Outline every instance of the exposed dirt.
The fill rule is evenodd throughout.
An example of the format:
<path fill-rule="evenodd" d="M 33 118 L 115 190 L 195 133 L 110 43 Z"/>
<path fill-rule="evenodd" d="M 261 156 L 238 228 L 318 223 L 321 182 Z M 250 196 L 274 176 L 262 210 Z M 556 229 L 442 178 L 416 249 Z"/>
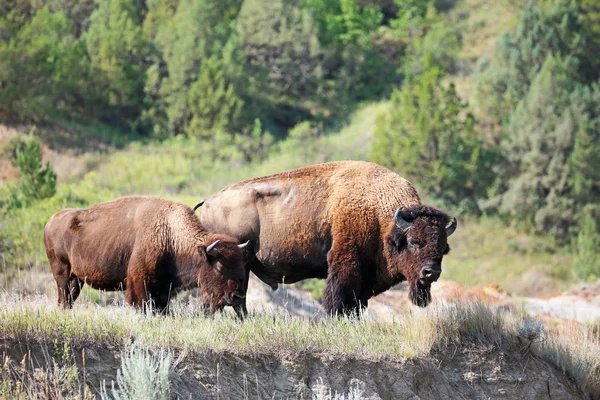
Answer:
<path fill-rule="evenodd" d="M 179 354 L 179 361 L 170 375 L 172 398 L 220 399 L 303 399 L 312 398 L 313 393 L 323 387 L 331 389 L 331 393 L 346 393 L 351 389 L 358 389 L 365 399 L 571 399 L 582 398 L 565 376 L 531 354 L 523 354 L 516 348 L 501 352 L 477 348 L 462 348 L 434 358 L 400 362 L 376 361 L 349 359 L 333 359 L 324 355 L 309 355 L 299 354 L 291 358 L 285 357 L 205 353 L 201 354 Z M 82 380 L 85 368 L 86 383 L 98 395 L 102 382 L 114 380 L 120 364 L 120 353 L 118 349 L 93 346 L 71 348 Z M 19 365 L 27 354 L 24 364 L 31 370 L 51 364 L 52 360 L 59 362 L 58 352 L 52 344 L 26 343 L 12 340 L 0 343 L 0 353 L 5 363 L 8 358 Z M 81 360 L 85 353 L 85 367 Z"/>

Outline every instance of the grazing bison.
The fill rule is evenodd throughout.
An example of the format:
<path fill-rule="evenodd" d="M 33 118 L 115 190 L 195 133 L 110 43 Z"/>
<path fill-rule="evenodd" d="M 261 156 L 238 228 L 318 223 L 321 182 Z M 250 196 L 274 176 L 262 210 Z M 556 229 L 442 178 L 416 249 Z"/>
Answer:
<path fill-rule="evenodd" d="M 70 308 L 77 298 L 84 283 L 96 289 L 126 291 L 126 302 L 139 308 L 145 307 L 150 300 L 156 309 L 165 312 L 171 296 L 181 290 L 199 286 L 202 293 L 203 305 L 212 312 L 220 310 L 225 306 L 233 306 L 240 316 L 246 277 L 241 247 L 235 239 L 228 236 L 208 233 L 203 227 L 191 208 L 182 204 L 153 197 L 125 197 L 117 200 L 95 205 L 87 209 L 65 209 L 55 214 L 45 226 L 44 235 L 45 248 L 58 289 L 58 303 L 63 308 Z"/>
<path fill-rule="evenodd" d="M 233 236 L 240 241 L 251 242 L 246 251 L 247 275 L 251 271 L 275 290 L 280 282 L 292 283 L 309 278 L 327 278 L 323 303 L 326 312 L 352 314 L 367 306 L 368 299 L 403 281 L 408 281 L 410 300 L 422 308 L 430 303 L 430 285 L 440 277 L 442 257 L 450 251 L 446 238 L 456 230 L 457 222 L 441 210 L 421 204 L 419 196 L 411 183 L 386 168 L 373 163 L 353 161 L 343 161 L 320 164 L 232 184 L 198 205 L 194 209 L 202 205 L 201 222 L 207 230 Z"/>

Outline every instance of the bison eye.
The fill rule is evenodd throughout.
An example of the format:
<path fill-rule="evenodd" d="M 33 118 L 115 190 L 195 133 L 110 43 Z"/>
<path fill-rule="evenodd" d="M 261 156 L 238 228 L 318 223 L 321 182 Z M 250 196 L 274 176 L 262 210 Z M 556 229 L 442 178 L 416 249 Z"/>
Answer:
<path fill-rule="evenodd" d="M 449 253 L 450 251 L 450 247 L 447 243 L 443 253 L 445 255 Z"/>

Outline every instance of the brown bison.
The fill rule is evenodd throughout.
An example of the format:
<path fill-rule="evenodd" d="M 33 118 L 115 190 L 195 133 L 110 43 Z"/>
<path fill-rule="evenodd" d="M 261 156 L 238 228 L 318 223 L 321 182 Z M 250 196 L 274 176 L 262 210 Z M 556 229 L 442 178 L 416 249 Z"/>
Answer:
<path fill-rule="evenodd" d="M 368 299 L 403 281 L 408 281 L 410 300 L 422 308 L 431 301 L 430 286 L 440 277 L 442 257 L 450 251 L 446 238 L 456 230 L 457 222 L 443 211 L 421 204 L 419 196 L 411 183 L 386 168 L 373 163 L 353 161 L 343 161 L 320 164 L 232 184 L 198 205 L 194 209 L 205 203 L 201 210 L 201 222 L 207 230 L 233 236 L 240 241 L 251 242 L 246 250 L 247 274 L 250 270 L 275 290 L 279 282 L 292 283 L 309 278 L 327 278 L 322 305 L 328 313 L 354 314 L 367 305 Z"/>
<path fill-rule="evenodd" d="M 203 227 L 191 208 L 182 204 L 153 197 L 125 197 L 117 200 L 95 205 L 87 209 L 65 209 L 52 216 L 44 229 L 44 243 L 53 274 L 58 286 L 58 303 L 63 308 L 70 308 L 77 298 L 84 283 L 96 289 L 126 291 L 126 302 L 138 308 L 146 307 L 151 301 L 155 310 L 166 311 L 169 300 L 178 290 L 200 286 L 204 307 L 212 312 L 220 310 L 225 306 L 233 306 L 240 316 L 246 278 L 242 248 L 235 239 L 228 236 L 208 233 Z"/>

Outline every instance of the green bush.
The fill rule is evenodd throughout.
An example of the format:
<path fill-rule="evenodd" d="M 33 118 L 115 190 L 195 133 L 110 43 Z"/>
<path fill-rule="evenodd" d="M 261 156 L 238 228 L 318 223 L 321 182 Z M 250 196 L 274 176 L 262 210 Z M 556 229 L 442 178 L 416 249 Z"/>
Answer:
<path fill-rule="evenodd" d="M 56 174 L 48 161 L 43 167 L 41 145 L 38 139 L 30 135 L 26 140 L 20 139 L 13 140 L 9 144 L 9 153 L 12 157 L 11 161 L 19 170 L 21 177 L 20 183 L 12 188 L 8 202 L 9 208 L 17 208 L 27 206 L 36 200 L 40 200 L 51 197 L 56 193 Z"/>
<path fill-rule="evenodd" d="M 474 128 L 474 119 L 458 96 L 452 83 L 447 88 L 441 84 L 442 72 L 434 67 L 417 77 L 409 76 L 402 90 L 396 90 L 392 97 L 390 110 L 377 121 L 373 146 L 373 160 L 401 173 L 414 180 L 416 184 L 447 204 L 460 207 L 465 211 L 478 211 L 477 200 L 484 195 L 491 180 L 492 172 L 490 166 L 493 156 L 482 147 L 482 142 Z"/>
<path fill-rule="evenodd" d="M 600 209 L 596 206 L 589 205 L 583 210 L 581 220 L 580 231 L 573 242 L 573 253 L 574 255 L 573 266 L 575 274 L 579 279 L 592 282 L 600 278 L 600 225 L 598 222 L 600 215 Z"/>

